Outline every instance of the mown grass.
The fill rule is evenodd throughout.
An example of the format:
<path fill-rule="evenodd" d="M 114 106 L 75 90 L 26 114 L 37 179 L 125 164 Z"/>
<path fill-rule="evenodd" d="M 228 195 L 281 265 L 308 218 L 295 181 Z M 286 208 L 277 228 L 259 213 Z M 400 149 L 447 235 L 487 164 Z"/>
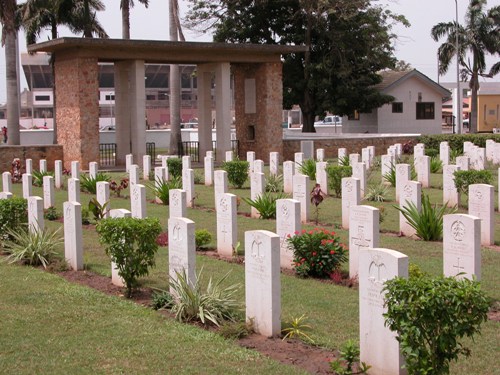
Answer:
<path fill-rule="evenodd" d="M 283 322 L 306 313 L 313 328 L 312 336 L 317 344 L 332 349 L 340 347 L 347 339 L 359 339 L 358 310 L 358 291 L 350 288 L 329 284 L 316 280 L 304 279 L 282 274 L 282 318 Z M 418 264 L 423 270 L 433 275 L 442 274 L 442 242 L 427 242 L 395 236 L 399 229 L 398 211 L 394 207 L 394 188 L 389 188 L 390 201 L 382 203 L 362 202 L 377 207 L 384 207 L 386 212 L 384 220 L 381 224 L 381 246 L 403 252 L 409 256 L 410 262 Z M 499 323 L 489 321 L 483 327 L 482 334 L 471 343 L 472 357 L 468 359 L 462 359 L 452 366 L 452 374 L 491 374 L 500 373 L 494 365 L 492 354 L 498 354 L 498 335 Z M 214 211 L 213 188 L 196 184 L 196 208 L 187 210 L 187 216 L 195 222 L 197 229 L 206 229 L 214 234 L 213 246 L 215 244 L 216 226 Z M 93 229 L 84 229 L 84 259 L 86 268 L 110 277 L 110 263 Z M 500 253 L 483 247 L 482 252 L 482 286 L 492 299 L 500 301 L 500 278 L 497 268 L 500 264 Z M 244 284 L 244 270 L 242 265 L 220 261 L 201 255 L 197 255 L 197 269 L 203 267 L 205 274 L 220 277 L 227 272 L 232 271 L 227 282 Z M 340 199 L 330 197 L 321 204 L 319 216 L 320 226 L 335 230 L 343 242 L 347 243 L 348 232 L 338 228 L 341 218 L 341 203 Z M 142 284 L 146 286 L 167 289 L 168 249 L 164 247 L 159 250 L 156 262 L 156 266 L 147 277 L 142 280 Z M 274 220 L 261 220 L 251 219 L 243 215 L 250 212 L 250 207 L 241 201 L 238 210 L 238 238 L 243 244 L 244 232 L 248 230 L 261 229 L 275 231 L 276 224 Z M 442 183 L 442 174 L 432 174 L 431 179 L 431 188 L 424 190 L 433 203 L 442 204 L 442 193 L 439 188 Z M 149 203 L 147 209 L 148 216 L 158 217 L 166 232 L 168 214 L 168 206 Z M 123 192 L 124 198 L 111 197 L 111 208 L 130 208 L 130 202 L 127 198 L 128 190 Z M 495 241 L 500 245 L 500 214 L 495 213 Z M 229 189 L 239 197 L 250 197 L 250 192 L 247 185 L 240 189 Z M 370 172 L 369 183 L 378 184 L 381 178 L 379 169 Z M 57 191 L 56 198 L 59 208 L 66 197 L 66 191 Z M 495 190 L 498 191 L 497 169 L 493 169 Z M 82 204 L 86 205 L 91 196 L 87 194 L 82 194 Z M 148 202 L 153 200 L 152 192 L 148 189 Z M 15 185 L 15 193 L 20 194 L 20 185 Z M 41 194 L 41 189 L 34 187 L 34 194 Z M 243 288 L 238 296 L 244 302 Z M 49 226 L 59 226 L 61 223 L 48 223 Z M 114 179 L 124 174 L 113 174 Z M 303 228 L 313 228 L 315 225 L 307 225 Z M 88 327 L 92 331 L 101 328 Z M 51 359 L 57 362 L 57 357 Z M 463 198 L 464 206 L 467 201 Z M 250 370 L 244 366 L 245 371 Z"/>

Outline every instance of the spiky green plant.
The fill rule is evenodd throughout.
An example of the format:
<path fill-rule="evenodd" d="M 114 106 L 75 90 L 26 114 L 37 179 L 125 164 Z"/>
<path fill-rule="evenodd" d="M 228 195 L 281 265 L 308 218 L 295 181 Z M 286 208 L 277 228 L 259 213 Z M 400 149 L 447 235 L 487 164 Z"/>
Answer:
<path fill-rule="evenodd" d="M 433 156 L 430 160 L 430 172 L 433 173 L 438 173 L 442 170 L 443 164 L 441 160 L 440 161 L 439 156 Z"/>
<path fill-rule="evenodd" d="M 350 166 L 350 159 L 348 155 L 343 156 L 338 159 L 338 164 L 339 166 L 343 166 L 345 167 Z"/>
<path fill-rule="evenodd" d="M 283 190 L 283 175 L 276 175 L 270 174 L 266 179 L 266 186 L 265 188 L 266 192 L 282 192 Z"/>
<path fill-rule="evenodd" d="M 90 175 L 82 174 L 80 177 L 80 190 L 91 194 L 96 194 L 97 188 L 97 182 L 108 182 L 111 180 L 111 176 L 106 174 L 102 172 L 98 172 L 95 177 L 91 177 Z"/>
<path fill-rule="evenodd" d="M 369 186 L 366 193 L 365 194 L 364 200 L 369 201 L 380 202 L 384 202 L 389 200 L 389 191 L 388 187 L 382 184 L 378 184 L 380 185 L 375 185 Z"/>
<path fill-rule="evenodd" d="M 316 161 L 313 159 L 306 159 L 300 164 L 299 165 L 299 171 L 300 173 L 309 177 L 311 181 L 316 181 Z"/>
<path fill-rule="evenodd" d="M 284 193 L 270 193 L 266 192 L 253 200 L 248 198 L 242 197 L 241 199 L 259 212 L 260 218 L 265 219 L 274 219 L 276 216 L 276 201 L 279 199 L 283 199 L 288 197 L 288 195 Z"/>
<path fill-rule="evenodd" d="M 32 173 L 32 184 L 35 186 L 39 187 L 43 186 L 43 177 L 46 176 L 54 176 L 54 173 L 52 172 L 47 171 L 43 172 L 34 170 Z"/>
<path fill-rule="evenodd" d="M 178 189 L 182 188 L 182 180 L 178 177 L 174 177 L 170 179 L 172 180 L 166 181 L 160 179 L 154 184 L 149 184 L 147 185 L 158 199 L 165 205 L 169 205 L 169 191 L 172 189 Z"/>
<path fill-rule="evenodd" d="M 303 340 L 307 341 L 314 344 L 314 340 L 307 333 L 312 330 L 312 326 L 306 323 L 307 317 L 304 313 L 299 317 L 293 317 L 290 321 L 285 323 L 285 328 L 282 329 L 281 332 L 283 336 L 283 340 L 296 337 Z"/>

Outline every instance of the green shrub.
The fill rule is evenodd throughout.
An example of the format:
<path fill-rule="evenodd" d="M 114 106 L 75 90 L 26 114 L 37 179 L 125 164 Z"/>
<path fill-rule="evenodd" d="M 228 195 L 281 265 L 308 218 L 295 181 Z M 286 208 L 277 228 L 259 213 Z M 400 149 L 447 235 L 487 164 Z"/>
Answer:
<path fill-rule="evenodd" d="M 469 190 L 469 185 L 474 184 L 491 184 L 492 179 L 492 175 L 490 171 L 486 170 L 479 170 L 481 171 L 471 170 L 463 171 L 459 170 L 454 172 L 454 180 L 456 189 L 460 192 L 468 196 Z"/>
<path fill-rule="evenodd" d="M 109 202 L 105 202 L 104 204 L 100 204 L 98 200 L 95 197 L 90 200 L 88 204 L 88 208 L 89 212 L 93 214 L 95 222 L 100 220 L 103 219 L 108 211 L 108 208 Z"/>
<path fill-rule="evenodd" d="M 148 275 L 150 267 L 155 266 L 155 255 L 158 249 L 156 239 L 161 232 L 161 226 L 159 220 L 155 218 L 138 219 L 136 218 L 110 218 L 101 220 L 98 224 L 96 228 L 101 243 L 106 245 L 105 249 L 106 253 L 116 265 L 119 275 L 124 281 L 126 285 L 126 295 L 129 299 L 132 293 L 132 289 L 136 286 L 138 277 Z"/>
<path fill-rule="evenodd" d="M 327 168 L 329 191 L 334 192 L 337 198 L 340 198 L 342 193 L 342 186 L 341 182 L 342 178 L 347 177 L 351 177 L 352 173 L 352 166 L 342 166 L 328 165 Z"/>
<path fill-rule="evenodd" d="M 442 170 L 443 164 L 441 160 L 440 161 L 439 156 L 433 156 L 430 160 L 430 172 L 433 173 L 438 173 Z"/>
<path fill-rule="evenodd" d="M 268 193 L 266 192 L 259 196 L 253 200 L 243 197 L 241 199 L 259 212 L 261 219 L 274 219 L 276 216 L 276 201 L 279 199 L 283 199 L 288 197 L 288 195 L 284 193 Z"/>
<path fill-rule="evenodd" d="M 43 177 L 46 176 L 54 176 L 54 173 L 52 172 L 47 171 L 43 172 L 34 170 L 32 173 L 32 184 L 35 186 L 39 187 L 43 186 Z"/>
<path fill-rule="evenodd" d="M 303 160 L 302 164 L 299 164 L 299 171 L 300 173 L 309 177 L 311 181 L 316 181 L 316 161 L 313 159 L 305 159 L 307 160 Z"/>
<path fill-rule="evenodd" d="M 367 374 L 366 373 L 372 367 L 363 362 L 359 366 L 359 370 L 355 372 L 354 367 L 355 363 L 359 362 L 360 351 L 359 346 L 356 342 L 352 340 L 348 340 L 342 347 L 340 351 L 340 356 L 338 360 L 330 362 L 331 369 L 337 374 L 340 375 Z"/>
<path fill-rule="evenodd" d="M 80 177 L 80 189 L 82 192 L 86 192 L 92 194 L 96 194 L 97 190 L 97 182 L 108 182 L 112 179 L 111 178 L 110 176 L 104 173 L 100 172 L 98 172 L 95 178 L 90 176 L 91 175 L 82 174 Z"/>
<path fill-rule="evenodd" d="M 426 148 L 425 151 L 425 155 L 431 157 L 431 158 L 435 157 L 439 157 L 439 149 L 431 148 Z"/>
<path fill-rule="evenodd" d="M 427 277 L 395 278 L 387 281 L 384 288 L 387 311 L 384 315 L 388 327 L 397 333 L 396 337 L 400 344 L 400 349 L 405 359 L 409 374 L 430 374 L 435 375 L 448 374 L 450 362 L 457 359 L 460 355 L 470 356 L 470 351 L 460 340 L 465 337 L 472 338 L 474 334 L 479 333 L 481 324 L 486 321 L 489 305 L 487 296 L 481 289 L 479 283 L 466 279 L 459 280 L 453 277 L 441 277 L 431 278 Z"/>
<path fill-rule="evenodd" d="M 369 186 L 366 193 L 365 194 L 364 200 L 377 202 L 381 202 L 388 201 L 389 199 L 389 191 L 388 187 L 382 184 L 378 184 L 380 185 Z"/>
<path fill-rule="evenodd" d="M 240 189 L 248 179 L 249 162 L 240 160 L 229 161 L 223 162 L 222 169 L 227 172 L 228 182 L 234 187 Z"/>
<path fill-rule="evenodd" d="M 236 297 L 240 288 L 240 284 L 233 284 L 227 287 L 222 287 L 229 274 L 224 275 L 221 279 L 215 282 L 210 277 L 205 290 L 201 286 L 206 284 L 202 279 L 202 269 L 199 273 L 193 286 L 187 279 L 185 270 L 182 272 L 176 272 L 177 279 L 170 278 L 169 284 L 175 297 L 175 303 L 172 310 L 178 320 L 182 322 L 199 321 L 203 324 L 212 324 L 218 326 L 225 321 L 236 321 L 241 311 L 241 306 Z"/>
<path fill-rule="evenodd" d="M 52 206 L 48 208 L 47 208 L 44 213 L 44 217 L 46 220 L 53 221 L 59 219 L 61 216 L 56 207 Z"/>
<path fill-rule="evenodd" d="M 195 245 L 197 250 L 201 249 L 207 245 L 212 241 L 212 234 L 206 229 L 198 229 L 196 230 L 195 231 Z"/>
<path fill-rule="evenodd" d="M 169 193 L 171 189 L 182 189 L 182 180 L 178 177 L 173 177 L 168 181 L 158 180 L 156 184 L 149 184 L 147 185 L 158 199 L 161 200 L 162 204 L 167 205 L 169 204 Z"/>
<path fill-rule="evenodd" d="M 182 178 L 182 159 L 180 158 L 168 158 L 167 161 L 167 165 L 170 179 L 171 178 Z"/>
<path fill-rule="evenodd" d="M 275 175 L 271 174 L 267 177 L 266 182 L 265 191 L 268 192 L 282 192 L 283 190 L 283 175 Z"/>
<path fill-rule="evenodd" d="M 332 272 L 339 269 L 342 263 L 347 260 L 347 251 L 343 244 L 340 243 L 339 238 L 336 234 L 325 229 L 314 228 L 316 229 L 308 231 L 305 230 L 287 238 L 288 246 L 293 252 L 294 256 L 293 262 L 295 266 L 295 270 L 299 276 L 306 277 L 310 276 L 322 278 L 330 276 Z"/>
<path fill-rule="evenodd" d="M 172 308 L 175 302 L 173 296 L 167 291 L 162 291 L 157 291 L 153 292 L 152 297 L 152 305 L 153 309 L 157 310 L 164 309 L 168 309 Z"/>
<path fill-rule="evenodd" d="M 421 205 L 421 211 L 419 212 L 416 206 L 413 202 L 408 202 L 408 205 L 403 207 L 395 206 L 394 207 L 401 212 L 411 227 L 415 229 L 417 238 L 418 237 L 425 241 L 437 241 L 442 238 L 443 226 L 443 215 L 450 214 L 456 212 L 456 208 L 449 208 L 445 205 L 438 208 L 437 204 L 431 205 L 429 195 L 422 194 Z"/>
<path fill-rule="evenodd" d="M 89 225 L 90 223 L 90 212 L 88 208 L 83 206 L 81 207 L 82 217 L 82 225 Z"/>
<path fill-rule="evenodd" d="M 348 155 L 343 156 L 338 159 L 338 164 L 339 166 L 343 166 L 345 167 L 350 166 L 350 159 Z"/>
<path fill-rule="evenodd" d="M 425 144 L 425 147 L 428 148 L 439 149 L 441 141 L 447 141 L 449 145 L 451 150 L 458 150 L 462 151 L 464 142 L 468 141 L 471 142 L 477 146 L 484 148 L 486 144 L 486 140 L 491 139 L 500 142 L 500 135 L 496 134 L 441 134 L 437 135 L 424 135 L 417 138 L 417 143 L 421 143 Z"/>
<path fill-rule="evenodd" d="M 391 162 L 391 164 L 389 170 L 389 171 L 382 176 L 384 181 L 388 182 L 392 187 L 395 187 L 396 185 L 396 171 L 395 164 Z"/>
<path fill-rule="evenodd" d="M 25 225 L 15 230 L 9 229 L 8 234 L 11 239 L 4 242 L 4 250 L 9 254 L 6 259 L 9 263 L 22 262 L 29 265 L 36 266 L 41 265 L 45 268 L 57 254 L 56 250 L 59 245 L 63 244 L 63 239 L 59 234 L 60 228 L 54 231 L 46 228 L 44 230 L 30 231 Z"/>
<path fill-rule="evenodd" d="M 10 199 L 0 199 L 0 246 L 3 241 L 9 239 L 8 230 L 15 230 L 23 224 L 28 223 L 27 204 L 27 200 L 19 197 L 15 197 Z"/>
<path fill-rule="evenodd" d="M 195 169 L 194 176 L 194 183 L 197 184 L 203 184 L 204 182 L 204 176 L 200 171 L 196 170 Z"/>

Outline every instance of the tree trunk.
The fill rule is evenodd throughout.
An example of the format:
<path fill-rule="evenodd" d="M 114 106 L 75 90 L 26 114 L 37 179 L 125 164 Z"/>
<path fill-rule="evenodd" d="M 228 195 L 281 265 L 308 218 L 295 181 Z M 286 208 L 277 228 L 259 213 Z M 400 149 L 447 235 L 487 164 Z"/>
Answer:
<path fill-rule="evenodd" d="M 310 75 L 309 70 L 311 62 L 311 45 L 312 19 L 311 8 L 307 12 L 307 24 L 305 38 L 305 42 L 307 49 L 305 53 L 304 62 L 304 73 L 305 89 L 303 98 L 303 102 L 300 105 L 303 115 L 303 121 L 302 132 L 305 133 L 315 133 L 314 122 L 315 112 L 311 109 L 313 108 L 311 95 L 308 90 L 308 86 Z"/>
<path fill-rule="evenodd" d="M 180 77 L 179 66 L 176 64 L 171 64 L 169 73 L 170 91 L 169 101 L 170 107 L 170 130 L 171 128 L 169 154 L 177 155 L 179 151 L 178 144 L 182 141 L 180 125 L 181 120 L 180 111 L 181 107 L 180 98 Z M 178 9 L 177 0 L 169 0 L 169 32 L 171 41 L 178 41 L 178 30 L 176 18 L 179 15 L 175 12 Z"/>
<path fill-rule="evenodd" d="M 470 83 L 471 94 L 471 98 L 470 107 L 471 109 L 469 121 L 470 133 L 478 133 L 478 126 L 477 121 L 478 117 L 477 110 L 478 112 L 477 103 L 477 95 L 479 88 L 478 76 L 477 73 L 473 73 Z"/>
<path fill-rule="evenodd" d="M 122 7 L 121 11 L 122 17 L 122 39 L 130 39 L 130 4 L 129 0 L 125 0 L 125 1 L 122 0 Z"/>
<path fill-rule="evenodd" d="M 19 118 L 20 120 L 19 107 L 18 76 L 17 71 L 18 69 L 16 61 L 16 46 L 17 32 L 13 30 L 6 33 L 5 38 L 5 50 L 6 72 L 7 118 L 8 140 L 9 145 L 20 145 L 20 129 Z"/>

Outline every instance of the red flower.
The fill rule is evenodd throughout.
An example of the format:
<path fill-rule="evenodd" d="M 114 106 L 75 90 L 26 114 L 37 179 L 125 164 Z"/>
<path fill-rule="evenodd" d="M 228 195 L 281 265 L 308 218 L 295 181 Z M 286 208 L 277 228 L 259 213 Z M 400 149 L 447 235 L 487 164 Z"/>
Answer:
<path fill-rule="evenodd" d="M 318 254 L 315 252 L 313 252 L 312 255 L 315 256 Z"/>
<path fill-rule="evenodd" d="M 335 252 L 336 251 L 332 250 L 331 249 L 330 254 L 334 255 L 332 254 L 335 254 Z"/>

